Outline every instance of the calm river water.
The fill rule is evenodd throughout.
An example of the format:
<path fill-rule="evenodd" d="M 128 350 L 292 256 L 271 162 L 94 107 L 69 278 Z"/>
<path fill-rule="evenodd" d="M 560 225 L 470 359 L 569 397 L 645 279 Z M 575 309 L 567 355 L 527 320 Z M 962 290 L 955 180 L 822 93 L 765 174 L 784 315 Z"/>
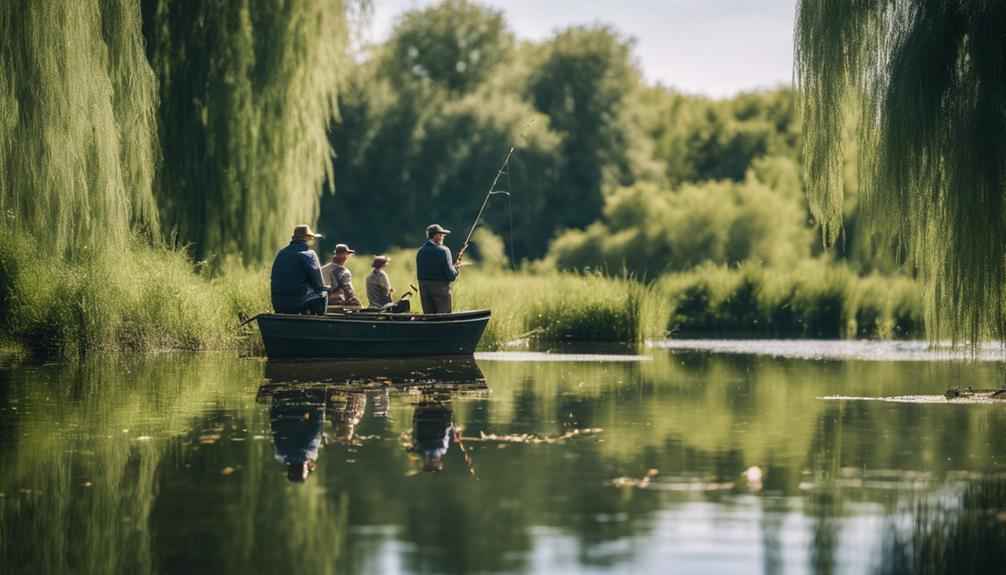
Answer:
<path fill-rule="evenodd" d="M 997 572 L 1006 559 L 1006 403 L 943 400 L 948 386 L 997 387 L 1002 380 L 1001 363 L 950 361 L 921 347 L 892 344 L 852 345 L 788 342 L 732 348 L 675 345 L 646 349 L 641 355 L 479 354 L 474 362 L 280 365 L 219 354 L 95 357 L 81 364 L 0 366 L 0 572 L 81 573 L 408 573 L 505 572 L 734 573 Z"/>

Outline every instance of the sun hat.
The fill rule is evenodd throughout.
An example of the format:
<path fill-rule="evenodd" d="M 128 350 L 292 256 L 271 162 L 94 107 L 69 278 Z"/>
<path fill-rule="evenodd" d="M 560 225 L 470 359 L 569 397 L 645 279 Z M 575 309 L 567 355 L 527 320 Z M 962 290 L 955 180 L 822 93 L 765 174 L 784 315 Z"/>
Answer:
<path fill-rule="evenodd" d="M 303 224 L 295 226 L 292 237 L 295 240 L 299 238 L 309 236 L 317 238 L 323 238 L 323 235 L 312 231 L 310 225 Z"/>

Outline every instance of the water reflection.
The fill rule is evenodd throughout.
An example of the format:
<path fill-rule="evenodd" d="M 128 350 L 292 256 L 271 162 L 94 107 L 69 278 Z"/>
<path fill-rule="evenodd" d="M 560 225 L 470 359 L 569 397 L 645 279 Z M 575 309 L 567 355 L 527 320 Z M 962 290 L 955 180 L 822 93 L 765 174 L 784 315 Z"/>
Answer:
<path fill-rule="evenodd" d="M 392 392 L 399 394 L 419 393 L 421 398 L 413 414 L 412 451 L 421 457 L 423 471 L 442 471 L 444 456 L 452 442 L 459 444 L 470 469 L 470 456 L 465 452 L 459 431 L 454 427 L 450 393 L 486 389 L 485 377 L 473 358 L 454 359 L 325 361 L 321 362 L 268 362 L 265 371 L 267 378 L 259 387 L 257 401 L 270 404 L 270 423 L 277 460 L 285 466 L 287 480 L 292 483 L 303 483 L 317 467 L 320 449 L 326 444 L 352 445 L 356 429 L 370 404 L 374 418 L 387 418 Z"/>
<path fill-rule="evenodd" d="M 316 467 L 324 429 L 326 405 L 329 402 L 325 388 L 310 387 L 296 388 L 286 387 L 264 397 L 270 400 L 270 418 L 273 441 L 276 452 L 276 459 L 285 465 L 288 481 L 301 484 Z M 265 396 L 260 392 L 260 400 Z"/>
<path fill-rule="evenodd" d="M 384 363 L 276 364 L 211 355 L 95 359 L 81 365 L 23 365 L 0 373 L 0 572 L 273 572 L 296 567 L 313 573 L 408 572 L 750 572 L 960 572 L 993 570 L 1006 559 L 1006 467 L 1006 409 L 997 404 L 901 403 L 819 398 L 888 397 L 942 392 L 949 384 L 985 387 L 999 378 L 998 365 L 826 361 L 658 351 L 648 361 L 547 358 L 390 366 Z"/>

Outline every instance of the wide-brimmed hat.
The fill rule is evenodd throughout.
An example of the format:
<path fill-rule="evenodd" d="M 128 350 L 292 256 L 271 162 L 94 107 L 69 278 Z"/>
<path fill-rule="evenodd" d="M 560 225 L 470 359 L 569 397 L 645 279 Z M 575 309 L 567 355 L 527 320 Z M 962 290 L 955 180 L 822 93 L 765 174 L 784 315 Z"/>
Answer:
<path fill-rule="evenodd" d="M 356 253 L 355 250 L 350 249 L 347 244 L 336 244 L 333 254 L 338 255 L 346 253 L 351 254 Z"/>
<path fill-rule="evenodd" d="M 390 258 L 384 255 L 374 256 L 371 266 L 374 268 L 382 267 L 390 262 Z"/>
<path fill-rule="evenodd" d="M 310 226 L 305 224 L 295 226 L 292 237 L 292 239 L 297 239 L 303 237 L 309 236 L 319 238 L 323 238 L 323 235 L 312 231 Z"/>
<path fill-rule="evenodd" d="M 427 227 L 427 234 L 428 238 L 432 238 L 437 233 L 449 234 L 452 232 L 449 230 L 444 228 L 438 224 L 433 224 Z"/>

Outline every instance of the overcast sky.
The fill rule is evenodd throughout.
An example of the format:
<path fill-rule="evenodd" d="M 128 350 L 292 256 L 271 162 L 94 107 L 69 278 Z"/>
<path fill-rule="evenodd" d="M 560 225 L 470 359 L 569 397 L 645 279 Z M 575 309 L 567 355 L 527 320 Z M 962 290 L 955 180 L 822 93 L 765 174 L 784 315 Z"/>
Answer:
<path fill-rule="evenodd" d="M 739 91 L 790 84 L 792 79 L 792 41 L 795 0 L 479 0 L 483 4 L 502 10 L 511 29 L 522 39 L 545 40 L 557 30 L 571 25 L 603 23 L 611 25 L 624 35 L 635 39 L 635 56 L 648 81 L 688 92 L 720 97 L 734 94 Z M 380 42 L 386 40 L 398 15 L 409 9 L 436 4 L 436 0 L 374 0 L 370 27 L 365 37 L 371 41 Z"/>

